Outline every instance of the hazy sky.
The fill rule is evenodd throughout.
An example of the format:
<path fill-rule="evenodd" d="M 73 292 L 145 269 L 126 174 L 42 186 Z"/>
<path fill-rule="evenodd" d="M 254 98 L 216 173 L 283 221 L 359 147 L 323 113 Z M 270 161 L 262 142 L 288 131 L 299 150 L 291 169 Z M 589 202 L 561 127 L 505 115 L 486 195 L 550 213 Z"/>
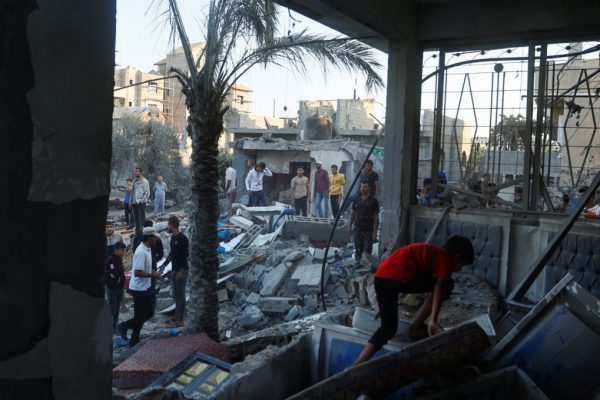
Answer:
<path fill-rule="evenodd" d="M 306 78 L 279 67 L 271 66 L 266 68 L 256 67 L 239 80 L 254 91 L 251 111 L 265 115 L 273 115 L 273 100 L 275 100 L 276 117 L 295 116 L 298 108 L 298 101 L 308 99 L 325 99 L 352 98 L 354 89 L 357 88 L 357 96 L 363 98 L 374 98 L 380 103 L 376 109 L 376 117 L 384 118 L 385 89 L 375 93 L 366 93 L 364 86 L 365 78 L 359 75 L 333 70 L 324 78 L 321 68 L 313 67 Z M 173 49 L 173 45 L 169 41 L 169 28 L 164 17 L 159 14 L 166 9 L 167 0 L 153 1 L 160 4 L 149 6 L 152 1 L 144 0 L 117 0 L 117 19 L 116 62 L 123 66 L 129 65 L 147 71 L 153 69 L 153 64 L 164 57 L 167 52 Z M 208 0 L 178 0 L 188 35 L 192 42 L 203 41 L 201 25 L 207 10 Z M 292 18 L 300 20 L 295 22 L 289 18 L 287 9 L 280 8 L 281 35 L 290 29 L 295 32 L 308 28 L 310 32 L 333 35 L 338 33 L 299 14 L 292 13 Z M 374 49 L 382 65 L 387 66 L 387 55 Z M 385 80 L 387 73 L 385 67 L 379 71 Z M 283 110 L 287 105 L 287 113 Z"/>

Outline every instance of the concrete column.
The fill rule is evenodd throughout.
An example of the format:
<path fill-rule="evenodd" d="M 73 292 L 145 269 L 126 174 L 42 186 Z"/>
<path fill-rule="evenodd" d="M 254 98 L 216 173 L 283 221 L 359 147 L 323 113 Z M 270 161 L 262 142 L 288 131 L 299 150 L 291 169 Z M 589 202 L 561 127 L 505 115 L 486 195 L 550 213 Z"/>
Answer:
<path fill-rule="evenodd" d="M 400 234 L 399 243 L 403 244 L 408 242 L 408 205 L 416 203 L 416 187 L 418 160 L 419 121 L 422 59 L 422 52 L 415 39 L 390 40 L 388 58 L 387 108 L 386 115 L 383 186 L 383 193 L 382 203 L 384 210 L 382 220 L 382 243 L 384 247 L 391 248 Z"/>

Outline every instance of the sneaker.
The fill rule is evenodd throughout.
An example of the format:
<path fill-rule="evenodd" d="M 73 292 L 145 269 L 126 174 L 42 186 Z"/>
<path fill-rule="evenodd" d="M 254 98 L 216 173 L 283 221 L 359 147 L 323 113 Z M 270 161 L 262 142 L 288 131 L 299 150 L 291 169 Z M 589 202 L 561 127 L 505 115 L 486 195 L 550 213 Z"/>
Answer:
<path fill-rule="evenodd" d="M 117 331 L 120 336 L 124 341 L 128 341 L 129 340 L 127 336 L 127 329 L 124 325 L 123 323 L 119 323 L 116 327 Z"/>

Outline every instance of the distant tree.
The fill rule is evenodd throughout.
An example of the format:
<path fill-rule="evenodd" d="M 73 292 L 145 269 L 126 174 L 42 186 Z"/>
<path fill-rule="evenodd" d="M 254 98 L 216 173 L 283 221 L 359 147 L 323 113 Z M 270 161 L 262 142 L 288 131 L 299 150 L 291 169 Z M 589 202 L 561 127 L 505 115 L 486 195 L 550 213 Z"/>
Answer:
<path fill-rule="evenodd" d="M 135 115 L 126 115 L 125 117 L 115 122 L 113 129 L 113 149 L 112 164 L 113 188 L 125 179 L 133 177 L 134 168 L 138 166 L 142 168 L 146 177 L 152 183 L 159 175 L 163 177 L 169 188 L 168 197 L 177 203 L 181 203 L 191 193 L 190 180 L 190 170 L 183 165 L 180 149 L 181 138 L 172 128 L 159 121 L 152 120 L 148 121 L 143 121 Z"/>
<path fill-rule="evenodd" d="M 325 71 L 329 67 L 365 74 L 367 89 L 383 87 L 383 81 L 376 71 L 380 65 L 376 60 L 371 49 L 359 41 L 345 37 L 326 37 L 309 34 L 305 31 L 279 36 L 278 14 L 274 0 L 211 0 L 204 25 L 204 38 L 205 46 L 199 60 L 194 58 L 176 0 L 168 0 L 168 15 L 175 35 L 181 40 L 188 71 L 174 69 L 170 70 L 182 84 L 187 107 L 189 111 L 188 127 L 192 140 L 192 201 L 194 205 L 194 213 L 191 219 L 195 231 L 191 239 L 189 289 L 191 297 L 187 307 L 186 330 L 193 332 L 204 331 L 214 340 L 219 340 L 217 281 L 219 262 L 217 253 L 218 191 L 219 170 L 218 159 L 218 141 L 223 131 L 224 116 L 227 111 L 226 98 L 232 86 L 254 66 L 287 65 L 305 75 L 311 66 L 318 65 Z"/>
<path fill-rule="evenodd" d="M 522 148 L 523 142 L 522 138 L 532 134 L 526 127 L 526 118 L 519 114 L 517 116 L 509 115 L 511 116 L 501 115 L 500 120 L 490 131 L 490 147 L 502 147 L 508 150 L 516 151 L 520 148 Z M 533 121 L 533 126 L 535 126 L 535 121 Z"/>

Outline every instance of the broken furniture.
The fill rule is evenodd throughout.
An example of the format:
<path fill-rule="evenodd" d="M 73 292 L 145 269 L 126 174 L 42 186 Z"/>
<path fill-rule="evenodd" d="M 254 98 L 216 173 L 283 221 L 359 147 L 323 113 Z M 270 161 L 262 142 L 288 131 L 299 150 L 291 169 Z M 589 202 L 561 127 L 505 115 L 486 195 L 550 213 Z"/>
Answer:
<path fill-rule="evenodd" d="M 598 300 L 576 283 L 572 275 L 567 274 L 489 353 L 486 358 L 489 368 L 496 369 L 514 365 L 520 368 L 549 395 L 554 399 L 582 399 L 600 388 L 600 304 Z"/>
<path fill-rule="evenodd" d="M 471 322 L 408 346 L 397 352 L 387 354 L 346 370 L 319 383 L 289 398 L 290 400 L 309 399 L 353 399 L 363 395 L 379 398 L 390 394 L 418 379 L 424 374 L 428 374 L 441 367 L 458 363 L 476 355 L 489 346 L 490 342 L 485 332 L 475 322 Z"/>
<path fill-rule="evenodd" d="M 208 355 L 199 352 L 195 352 L 189 356 L 159 378 L 149 385 L 149 387 L 164 387 L 168 389 L 172 388 L 182 392 L 185 398 L 196 399 L 205 399 L 218 390 L 226 381 L 229 376 L 231 365 Z"/>

